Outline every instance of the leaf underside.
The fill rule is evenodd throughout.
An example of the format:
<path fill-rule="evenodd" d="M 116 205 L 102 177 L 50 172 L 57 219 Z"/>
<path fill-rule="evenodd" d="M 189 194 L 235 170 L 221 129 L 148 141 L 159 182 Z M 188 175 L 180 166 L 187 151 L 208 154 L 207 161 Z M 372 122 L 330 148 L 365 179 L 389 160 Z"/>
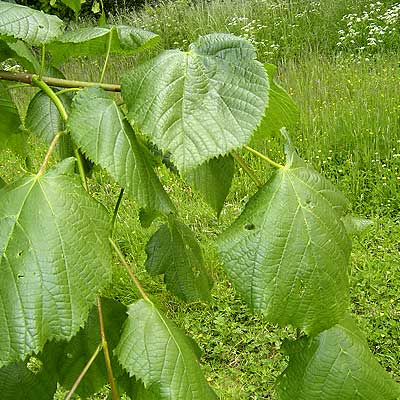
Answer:
<path fill-rule="evenodd" d="M 335 187 L 299 158 L 289 146 L 287 153 L 287 165 L 277 171 L 268 183 L 250 200 L 242 214 L 221 236 L 218 241 L 219 251 L 226 271 L 238 291 L 253 310 L 263 313 L 268 320 L 283 326 L 290 324 L 309 333 L 316 333 L 332 326 L 342 317 L 348 306 L 348 281 L 347 270 L 351 244 L 340 219 L 346 212 L 348 204 L 346 199 Z"/>
<path fill-rule="evenodd" d="M 185 175 L 185 178 L 190 185 L 203 196 L 206 202 L 211 206 L 218 216 L 219 216 L 224 205 L 225 199 L 229 192 L 234 174 L 234 161 L 231 155 L 211 159 L 190 171 Z"/>
<path fill-rule="evenodd" d="M 346 318 L 338 324 L 314 337 L 300 339 L 289 344 L 289 365 L 278 380 L 278 392 L 280 400 L 396 400 L 400 394 L 400 386 L 393 381 L 389 375 L 378 363 L 370 352 L 366 341 L 351 319 Z"/>
<path fill-rule="evenodd" d="M 109 216 L 105 209 L 84 191 L 78 178 L 71 175 L 75 164 L 74 159 L 67 159 L 43 176 L 30 176 L 22 178 L 0 190 L 0 296 L 0 366 L 15 361 L 23 360 L 29 354 L 39 352 L 49 339 L 70 339 L 82 326 L 99 291 L 109 283 L 111 278 L 111 255 L 108 239 L 110 231 Z"/>
<path fill-rule="evenodd" d="M 72 137 L 86 155 L 93 161 L 105 169 L 142 207 L 167 213 L 173 212 L 175 208 L 161 184 L 153 168 L 150 156 L 147 149 L 140 143 L 129 124 L 125 121 L 122 113 L 114 101 L 107 92 L 99 88 L 88 88 L 79 92 L 74 99 L 69 120 L 69 129 Z"/>
<path fill-rule="evenodd" d="M 0 35 L 3 35 L 23 40 L 29 44 L 38 46 L 49 43 L 52 41 L 62 33 L 63 23 L 58 17 L 51 15 L 23 6 L 6 2 L 0 1 Z"/>
<path fill-rule="evenodd" d="M 134 127 L 139 127 L 162 151 L 171 151 L 174 164 L 182 171 L 192 168 L 216 156 L 223 155 L 246 144 L 260 121 L 267 103 L 268 79 L 263 67 L 255 58 L 255 50 L 245 39 L 226 34 L 211 34 L 200 38 L 185 52 L 178 50 L 169 50 L 142 64 L 126 75 L 122 81 L 122 94 L 128 109 L 128 118 Z"/>
<path fill-rule="evenodd" d="M 130 374 L 143 381 L 146 387 L 158 386 L 160 399 L 177 400 L 202 400 L 217 399 L 216 395 L 208 385 L 200 368 L 194 343 L 179 329 L 156 309 L 154 304 L 142 300 L 130 305 L 128 311 L 128 318 L 125 324 L 119 345 L 116 350 L 117 357 L 122 365 Z"/>
<path fill-rule="evenodd" d="M 277 67 L 267 63 L 264 66 L 268 74 L 270 88 L 268 94 L 269 96 L 267 105 L 264 116 L 252 139 L 254 141 L 261 139 L 267 138 L 280 133 L 280 129 L 284 127 L 289 129 L 294 127 L 299 118 L 299 111 L 296 104 L 284 88 L 279 85 L 274 79 L 276 73 Z"/>
<path fill-rule="evenodd" d="M 157 232 L 151 238 L 146 247 L 147 258 L 146 263 L 146 269 L 151 275 L 163 274 L 168 289 L 179 297 L 186 301 L 204 300 L 206 301 L 210 300 L 210 292 L 211 284 L 206 270 L 204 266 L 202 252 L 198 242 L 192 231 L 187 226 L 172 216 L 168 218 L 168 223 L 161 226 Z"/>
<path fill-rule="evenodd" d="M 127 55 L 133 54 L 155 46 L 159 41 L 159 36 L 151 32 L 137 28 L 123 25 L 115 25 L 117 26 L 81 28 L 66 32 L 53 43 L 48 48 L 53 57 L 53 62 L 56 64 L 61 63 L 71 57 L 82 56 L 98 56 L 106 54 L 109 42 L 110 35 L 112 34 L 110 52 Z"/>

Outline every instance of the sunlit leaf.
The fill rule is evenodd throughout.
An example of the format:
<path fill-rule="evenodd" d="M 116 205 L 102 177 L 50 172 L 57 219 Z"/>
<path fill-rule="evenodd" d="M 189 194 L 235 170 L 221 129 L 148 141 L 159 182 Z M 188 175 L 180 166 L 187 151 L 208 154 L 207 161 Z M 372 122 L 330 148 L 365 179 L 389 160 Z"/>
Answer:
<path fill-rule="evenodd" d="M 279 400 L 394 400 L 400 397 L 400 386 L 393 381 L 389 375 L 378 363 L 369 350 L 366 340 L 351 319 L 345 319 L 338 324 L 314 337 L 304 337 L 288 345 L 289 364 L 279 380 L 278 391 Z"/>
<path fill-rule="evenodd" d="M 147 258 L 146 263 L 147 270 L 151 275 L 163 274 L 167 289 L 186 301 L 203 300 L 209 300 L 211 284 L 206 270 L 205 270 L 201 248 L 191 229 L 171 215 L 167 223 L 161 226 L 157 232 L 150 239 L 146 247 Z"/>
<path fill-rule="evenodd" d="M 219 249 L 226 271 L 237 289 L 253 310 L 263 313 L 268 320 L 283 326 L 290 324 L 312 334 L 331 327 L 342 317 L 348 306 L 349 291 L 347 270 L 351 244 L 341 220 L 348 207 L 348 201 L 334 186 L 298 157 L 292 148 L 288 145 L 286 166 L 277 170 L 270 180 L 249 202 L 242 214 L 219 238 Z"/>
<path fill-rule="evenodd" d="M 128 118 L 133 125 L 138 127 L 161 149 L 172 153 L 173 161 L 180 170 L 190 169 L 216 156 L 223 155 L 247 143 L 261 119 L 267 102 L 268 78 L 263 67 L 255 58 L 255 50 L 245 39 L 226 34 L 211 34 L 200 38 L 185 52 L 178 50 L 169 50 L 142 64 L 126 75 L 122 81 L 122 93 L 128 108 Z"/>
<path fill-rule="evenodd" d="M 69 339 L 75 335 L 86 319 L 90 308 L 100 291 L 111 281 L 111 255 L 108 239 L 110 232 L 110 218 L 105 209 L 84 191 L 77 176 L 71 176 L 75 165 L 74 159 L 67 159 L 42 176 L 29 176 L 22 178 L 0 190 L 0 327 L 0 366 L 16 361 L 24 360 L 27 355 L 39 352 L 49 339 Z"/>
<path fill-rule="evenodd" d="M 28 7 L 23 6 L 6 2 L 0 1 L 0 35 L 3 35 L 23 40 L 28 43 L 34 45 L 40 45 L 48 43 L 52 41 L 62 33 L 63 23 L 58 17 L 41 12 Z"/>
<path fill-rule="evenodd" d="M 119 345 L 116 350 L 117 358 L 130 375 L 142 380 L 146 387 L 157 385 L 159 389 L 159 399 L 178 400 L 202 400 L 217 399 L 216 395 L 208 385 L 200 368 L 197 355 L 198 351 L 193 341 L 191 340 L 159 311 L 153 304 L 140 299 L 128 308 L 128 318 L 125 324 Z"/>

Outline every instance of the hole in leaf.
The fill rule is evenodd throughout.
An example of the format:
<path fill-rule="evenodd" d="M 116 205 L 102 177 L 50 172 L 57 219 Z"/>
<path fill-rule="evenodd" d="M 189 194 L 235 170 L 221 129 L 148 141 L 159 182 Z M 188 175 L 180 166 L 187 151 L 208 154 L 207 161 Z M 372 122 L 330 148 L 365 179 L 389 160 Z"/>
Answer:
<path fill-rule="evenodd" d="M 255 229 L 255 225 L 251 223 L 249 224 L 247 224 L 243 227 L 247 230 L 253 230 Z"/>
<path fill-rule="evenodd" d="M 22 278 L 25 276 L 22 274 L 18 274 L 17 276 L 18 278 Z"/>
<path fill-rule="evenodd" d="M 22 256 L 23 252 L 22 250 L 17 253 L 18 257 Z"/>

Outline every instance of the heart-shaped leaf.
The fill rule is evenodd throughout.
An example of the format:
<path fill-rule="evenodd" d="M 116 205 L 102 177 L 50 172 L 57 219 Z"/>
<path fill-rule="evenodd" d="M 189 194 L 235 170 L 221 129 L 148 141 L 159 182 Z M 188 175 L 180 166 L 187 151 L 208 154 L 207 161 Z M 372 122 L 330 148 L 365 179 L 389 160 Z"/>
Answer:
<path fill-rule="evenodd" d="M 137 126 L 161 149 L 172 153 L 173 161 L 180 170 L 190 169 L 216 156 L 223 155 L 246 144 L 263 116 L 269 87 L 268 78 L 262 64 L 255 60 L 255 51 L 251 44 L 244 39 L 227 34 L 211 34 L 200 38 L 190 46 L 189 51 L 172 50 L 166 51 L 139 66 L 125 76 L 122 81 L 122 93 L 128 108 L 128 118 L 133 126 Z"/>
<path fill-rule="evenodd" d="M 91 198 L 83 189 L 77 176 L 71 176 L 75 164 L 74 159 L 66 159 L 54 169 L 41 176 L 30 176 L 22 178 L 0 190 L 0 327 L 0 366 L 15 361 L 24 360 L 27 355 L 39 352 L 47 341 L 53 338 L 57 340 L 68 339 L 75 335 L 86 319 L 90 308 L 100 291 L 111 281 L 111 253 L 108 239 L 110 232 L 110 218 L 104 207 Z"/>
<path fill-rule="evenodd" d="M 145 387 L 158 386 L 159 394 L 158 399 L 175 400 L 214 400 L 218 398 L 208 385 L 201 371 L 197 355 L 198 351 L 193 341 L 191 340 L 159 311 L 152 303 L 140 300 L 128 307 L 128 318 L 124 326 L 120 342 L 116 350 L 117 357 L 124 368 L 132 375 L 144 382 Z"/>
<path fill-rule="evenodd" d="M 6 2 L 0 1 L 0 35 L 12 37 L 22 40 L 32 45 L 40 45 L 49 43 L 57 37 L 61 35 L 64 24 L 58 17 L 41 12 L 28 7 L 23 6 Z"/>
<path fill-rule="evenodd" d="M 290 324 L 312 334 L 331 327 L 342 317 L 348 306 L 349 291 L 347 270 L 351 244 L 341 220 L 347 209 L 348 203 L 344 197 L 334 186 L 298 157 L 292 148 L 288 145 L 286 166 L 278 170 L 267 184 L 250 200 L 242 214 L 222 235 L 218 242 L 220 254 L 227 272 L 237 289 L 252 309 L 263 313 L 268 320 L 283 326 Z"/>

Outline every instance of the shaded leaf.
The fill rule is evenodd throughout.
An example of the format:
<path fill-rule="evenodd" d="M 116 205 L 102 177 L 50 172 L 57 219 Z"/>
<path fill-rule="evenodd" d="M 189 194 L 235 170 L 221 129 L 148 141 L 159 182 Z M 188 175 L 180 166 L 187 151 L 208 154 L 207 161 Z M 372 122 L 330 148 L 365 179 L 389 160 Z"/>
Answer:
<path fill-rule="evenodd" d="M 314 337 L 305 337 L 292 343 L 289 349 L 289 365 L 280 378 L 278 386 L 278 392 L 280 400 L 396 400 L 400 395 L 400 386 L 393 381 L 389 375 L 378 363 L 369 350 L 366 340 L 350 318 L 346 318 L 338 324 Z"/>
<path fill-rule="evenodd" d="M 7 90 L 6 86 L 0 81 L 0 116 L 1 114 L 0 123 L 0 150 L 6 149 L 10 149 L 18 153 L 23 154 L 24 152 L 25 138 L 21 130 L 21 122 L 18 110 Z"/>
<path fill-rule="evenodd" d="M 158 212 L 154 210 L 144 208 L 140 208 L 139 213 L 139 221 L 142 227 L 145 228 L 149 228 L 154 220 L 162 215 Z"/>
<path fill-rule="evenodd" d="M 75 30 L 66 32 L 55 42 L 51 44 L 48 48 L 53 57 L 53 61 L 57 64 L 62 62 L 71 57 L 80 56 L 97 56 L 106 54 L 110 37 L 111 34 L 111 43 L 110 52 L 115 53 L 128 55 L 136 53 L 155 46 L 159 41 L 159 36 L 151 32 L 129 26 L 119 25 L 114 26 L 81 28 Z"/>
<path fill-rule="evenodd" d="M 290 324 L 309 333 L 315 333 L 331 327 L 342 317 L 348 306 L 349 291 L 347 270 L 351 244 L 340 218 L 346 213 L 348 206 L 347 200 L 333 185 L 298 157 L 291 146 L 287 146 L 287 165 L 275 172 L 270 180 L 249 202 L 241 215 L 221 236 L 218 241 L 219 251 L 226 271 L 238 291 L 253 310 L 262 312 L 268 320 L 283 326 Z"/>
<path fill-rule="evenodd" d="M 84 191 L 77 176 L 72 176 L 75 160 L 67 159 L 42 176 L 29 176 L 22 178 L 0 190 L 0 327 L 0 366 L 15 361 L 23 360 L 29 354 L 40 351 L 48 339 L 69 339 L 76 334 L 88 316 L 90 306 L 94 303 L 99 291 L 109 284 L 111 277 L 111 257 L 108 239 L 110 232 L 110 224 L 108 212 Z"/>
<path fill-rule="evenodd" d="M 3 37 L 0 40 L 0 62 L 10 58 L 14 59 L 20 65 L 30 72 L 34 72 L 39 73 L 40 69 L 40 64 L 33 52 L 31 48 L 22 41 Z"/>
<path fill-rule="evenodd" d="M 150 156 L 147 149 L 140 144 L 129 124 L 125 121 L 122 113 L 114 101 L 107 92 L 99 88 L 89 88 L 81 91 L 75 96 L 69 120 L 69 129 L 72 137 L 90 159 L 102 167 L 132 196 L 137 200 L 140 206 L 166 213 L 173 212 L 174 207 L 153 169 Z"/>
<path fill-rule="evenodd" d="M 270 88 L 268 94 L 268 104 L 265 110 L 265 113 L 260 125 L 254 134 L 253 139 L 256 140 L 269 137 L 274 134 L 279 134 L 281 128 L 292 128 L 297 122 L 299 118 L 299 111 L 296 104 L 286 90 L 275 81 L 274 77 L 278 68 L 274 65 L 266 63 L 264 66 L 268 75 Z"/>
<path fill-rule="evenodd" d="M 173 160 L 179 170 L 191 169 L 213 157 L 225 154 L 247 143 L 261 119 L 267 102 L 268 78 L 262 65 L 257 60 L 254 48 L 245 39 L 226 34 L 211 34 L 200 38 L 185 52 L 178 50 L 165 51 L 153 59 L 141 64 L 122 79 L 122 94 L 128 109 L 128 118 L 133 126 L 138 126 L 161 150 L 172 152 Z"/>
<path fill-rule="evenodd" d="M 3 35 L 23 40 L 32 45 L 40 45 L 49 43 L 62 33 L 63 23 L 58 17 L 46 14 L 40 11 L 35 10 L 31 8 L 15 4 L 0 1 L 0 35 Z"/>
<path fill-rule="evenodd" d="M 45 143 L 50 144 L 56 134 L 61 131 L 64 131 L 65 127 L 62 119 L 57 108 L 52 100 L 43 92 L 38 92 L 32 99 L 29 104 L 25 120 L 25 126 L 30 132 L 44 141 Z M 57 150 L 60 157 L 62 159 L 73 156 L 73 144 L 69 136 L 63 134 L 57 145 Z M 66 93 L 59 96 L 59 97 L 68 112 L 69 110 L 72 97 Z"/>
<path fill-rule="evenodd" d="M 197 400 L 217 399 L 216 395 L 208 385 L 201 371 L 196 353 L 198 351 L 191 340 L 159 311 L 153 304 L 141 299 L 128 307 L 128 318 L 124 326 L 120 342 L 116 350 L 116 354 L 120 362 L 130 375 L 142 380 L 147 388 L 157 384 L 160 390 L 159 399 L 180 400 L 192 399 Z"/>
<path fill-rule="evenodd" d="M 202 253 L 201 249 L 197 240 L 190 228 L 185 225 L 172 216 L 170 216 L 167 224 L 162 225 L 156 233 L 150 239 L 146 247 L 147 260 L 146 261 L 146 269 L 151 275 L 164 274 L 164 279 L 168 289 L 179 297 L 186 301 L 205 300 L 210 300 L 210 293 L 211 283 L 204 265 Z"/>
<path fill-rule="evenodd" d="M 59 383 L 66 388 L 71 388 L 77 378 L 101 341 L 98 313 L 97 307 L 93 307 L 84 328 L 83 328 L 68 342 L 54 343 L 53 358 L 57 360 L 56 367 L 59 378 Z M 102 298 L 101 302 L 104 321 L 105 332 L 111 356 L 113 350 L 117 345 L 119 341 L 121 329 L 126 317 L 126 307 L 120 303 L 110 299 Z M 77 394 L 84 398 L 86 398 L 100 390 L 108 381 L 103 353 L 100 353 L 95 360 L 76 390 Z M 111 357 L 114 376 L 120 376 L 122 372 L 115 357 Z"/>
<path fill-rule="evenodd" d="M 0 177 L 0 189 L 7 185 L 7 183 L 3 180 L 4 179 Z"/>
<path fill-rule="evenodd" d="M 224 202 L 231 186 L 234 173 L 234 159 L 229 155 L 210 160 L 188 172 L 185 176 L 188 183 L 196 190 L 201 193 L 207 203 L 211 206 L 218 216 L 223 208 Z"/>
<path fill-rule="evenodd" d="M 146 389 L 144 385 L 141 380 L 137 380 L 133 377 L 129 377 L 126 373 L 124 375 L 118 378 L 117 382 L 124 392 L 133 400 L 160 400 L 160 390 L 158 385 L 153 385 Z"/>
<path fill-rule="evenodd" d="M 43 357 L 40 354 L 37 359 L 36 356 L 29 364 L 40 364 L 31 366 L 26 362 L 22 362 L 8 365 L 0 369 L 0 391 L 2 400 L 49 400 L 53 398 L 57 388 L 57 375 L 53 364 L 47 364 L 42 362 Z"/>

